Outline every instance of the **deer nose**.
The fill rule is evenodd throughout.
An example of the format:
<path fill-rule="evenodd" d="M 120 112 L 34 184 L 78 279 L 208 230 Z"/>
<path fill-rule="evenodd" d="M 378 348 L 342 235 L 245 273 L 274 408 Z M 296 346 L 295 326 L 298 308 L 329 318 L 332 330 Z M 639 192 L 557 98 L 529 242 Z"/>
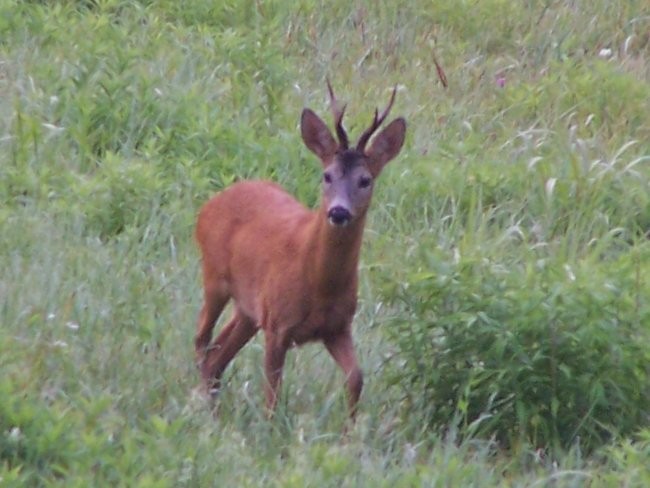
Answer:
<path fill-rule="evenodd" d="M 344 226 L 348 224 L 351 219 L 351 215 L 350 211 L 345 208 L 341 206 L 336 206 L 331 208 L 328 212 L 328 218 L 329 222 L 333 225 L 340 226 Z"/>

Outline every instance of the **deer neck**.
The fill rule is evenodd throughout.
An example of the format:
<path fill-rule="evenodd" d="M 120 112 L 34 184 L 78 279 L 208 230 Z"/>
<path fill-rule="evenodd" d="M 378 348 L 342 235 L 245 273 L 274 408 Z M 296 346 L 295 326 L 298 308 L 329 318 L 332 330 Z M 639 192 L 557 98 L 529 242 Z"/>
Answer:
<path fill-rule="evenodd" d="M 309 258 L 311 261 L 306 269 L 311 270 L 310 276 L 312 283 L 321 294 L 326 296 L 344 292 L 352 286 L 356 288 L 358 264 L 365 222 L 365 213 L 346 226 L 342 227 L 333 226 L 328 221 L 325 210 L 321 208 L 316 212 L 315 217 Z"/>

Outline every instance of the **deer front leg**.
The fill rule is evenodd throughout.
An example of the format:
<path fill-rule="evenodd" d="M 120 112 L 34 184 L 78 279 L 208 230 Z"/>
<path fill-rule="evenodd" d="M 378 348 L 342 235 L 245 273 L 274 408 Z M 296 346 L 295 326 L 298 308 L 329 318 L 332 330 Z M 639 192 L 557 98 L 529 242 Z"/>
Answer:
<path fill-rule="evenodd" d="M 354 421 L 356 415 L 358 403 L 363 386 L 363 376 L 359 367 L 351 334 L 349 329 L 341 333 L 325 340 L 324 343 L 328 351 L 336 362 L 342 369 L 346 377 L 346 382 L 348 398 L 348 403 L 350 419 Z"/>
<path fill-rule="evenodd" d="M 265 389 L 266 405 L 269 415 L 272 415 L 276 407 L 282 376 L 282 372 L 285 360 L 287 350 L 287 346 L 272 332 L 267 332 L 265 340 L 265 374 L 266 378 Z"/>

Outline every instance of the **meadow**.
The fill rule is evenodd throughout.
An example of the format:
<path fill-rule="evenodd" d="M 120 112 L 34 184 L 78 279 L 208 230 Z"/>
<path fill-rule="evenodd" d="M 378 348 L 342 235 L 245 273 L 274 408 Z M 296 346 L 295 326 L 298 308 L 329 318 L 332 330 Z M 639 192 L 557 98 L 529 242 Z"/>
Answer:
<path fill-rule="evenodd" d="M 279 486 L 466 486 L 641 487 L 650 485 L 650 8 L 647 1 L 352 1 L 156 0 L 1 1 L 0 6 L 0 486 Z M 347 106 L 346 127 L 355 138 L 398 86 L 393 116 L 404 115 L 408 124 L 406 146 L 378 180 L 361 253 L 359 306 L 353 331 L 366 381 L 356 425 L 342 436 L 346 415 L 342 375 L 320 345 L 309 345 L 289 353 L 279 409 L 270 421 L 263 410 L 262 336 L 253 340 L 230 365 L 216 412 L 198 395 L 193 340 L 202 291 L 193 229 L 198 208 L 215 192 L 242 178 L 276 180 L 310 208 L 318 205 L 321 165 L 302 143 L 298 124 L 302 107 L 309 106 L 329 122 L 326 77 Z"/>

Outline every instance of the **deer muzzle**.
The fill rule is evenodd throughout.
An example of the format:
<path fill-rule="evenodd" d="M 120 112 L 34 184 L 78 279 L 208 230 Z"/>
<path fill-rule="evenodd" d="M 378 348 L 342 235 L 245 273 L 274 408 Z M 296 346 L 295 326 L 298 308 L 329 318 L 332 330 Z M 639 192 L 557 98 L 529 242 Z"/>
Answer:
<path fill-rule="evenodd" d="M 329 209 L 328 214 L 328 220 L 331 225 L 336 226 L 346 226 L 350 221 L 352 217 L 350 211 L 345 208 L 341 206 L 336 206 Z"/>

